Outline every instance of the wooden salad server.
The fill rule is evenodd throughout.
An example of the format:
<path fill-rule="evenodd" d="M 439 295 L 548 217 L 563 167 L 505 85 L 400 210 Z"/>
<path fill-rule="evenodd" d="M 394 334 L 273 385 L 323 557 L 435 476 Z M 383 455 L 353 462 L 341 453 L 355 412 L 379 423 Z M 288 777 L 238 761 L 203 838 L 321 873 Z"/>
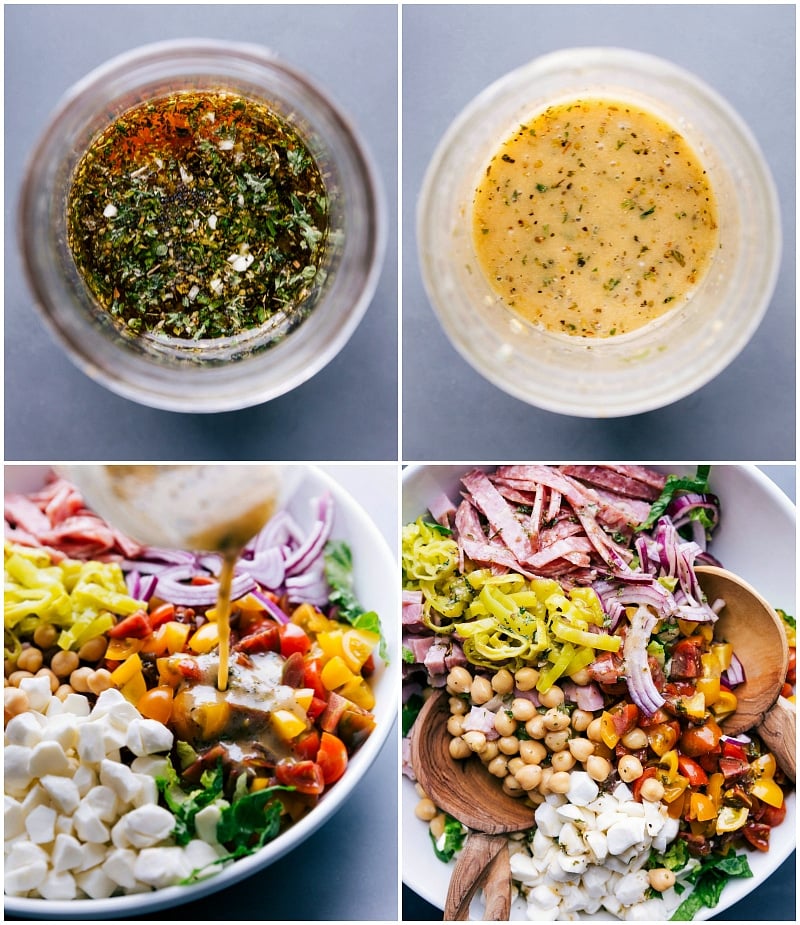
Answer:
<path fill-rule="evenodd" d="M 437 691 L 427 700 L 411 731 L 411 760 L 417 780 L 435 805 L 471 830 L 452 874 L 444 911 L 444 920 L 464 920 L 468 918 L 470 904 L 478 888 L 483 888 L 486 905 L 482 919 L 489 921 L 508 920 L 511 903 L 511 878 L 507 834 L 530 829 L 534 823 L 534 808 L 506 794 L 477 758 L 471 757 L 464 761 L 456 761 L 449 753 L 450 735 L 446 727 L 450 714 L 447 690 Z"/>
<path fill-rule="evenodd" d="M 715 636 L 730 642 L 745 671 L 746 681 L 734 690 L 739 703 L 736 711 L 720 723 L 726 734 L 732 736 L 754 729 L 774 754 L 782 770 L 794 781 L 796 774 L 796 710 L 793 704 L 780 695 L 788 667 L 788 644 L 781 620 L 771 605 L 743 579 L 722 568 L 704 565 L 695 568 L 700 585 L 710 604 L 721 598 L 725 603 L 715 627 Z"/>

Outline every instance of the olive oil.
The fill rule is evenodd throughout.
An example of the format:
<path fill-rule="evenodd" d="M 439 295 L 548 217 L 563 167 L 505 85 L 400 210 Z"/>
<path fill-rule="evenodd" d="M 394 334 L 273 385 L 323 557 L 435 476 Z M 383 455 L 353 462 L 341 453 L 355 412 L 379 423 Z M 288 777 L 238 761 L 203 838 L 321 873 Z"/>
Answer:
<path fill-rule="evenodd" d="M 101 306 L 132 334 L 152 334 L 187 339 L 228 337 L 261 326 L 279 312 L 298 323 L 307 311 L 308 298 L 324 278 L 323 260 L 328 226 L 328 200 L 323 176 L 308 146 L 295 129 L 263 103 L 222 91 L 179 93 L 143 103 L 123 114 L 95 138 L 76 168 L 67 203 L 68 242 L 78 269 Z"/>

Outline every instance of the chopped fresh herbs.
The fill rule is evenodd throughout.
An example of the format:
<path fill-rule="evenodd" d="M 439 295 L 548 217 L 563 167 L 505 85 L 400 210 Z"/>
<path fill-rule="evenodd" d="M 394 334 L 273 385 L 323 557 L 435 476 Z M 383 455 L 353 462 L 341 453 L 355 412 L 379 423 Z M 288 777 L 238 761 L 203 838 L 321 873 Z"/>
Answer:
<path fill-rule="evenodd" d="M 348 544 L 343 541 L 332 541 L 327 544 L 324 557 L 326 578 L 331 589 L 329 601 L 337 607 L 337 617 L 351 624 L 356 628 L 372 632 L 380 636 L 379 655 L 388 664 L 388 652 L 385 638 L 383 634 L 379 616 L 375 611 L 365 611 L 356 598 L 353 589 L 353 571 L 352 554 Z"/>
<path fill-rule="evenodd" d="M 444 831 L 439 840 L 429 833 L 433 844 L 434 852 L 439 859 L 445 863 L 449 862 L 462 847 L 466 831 L 460 822 L 446 814 L 444 826 Z"/>
<path fill-rule="evenodd" d="M 645 211 L 640 213 L 640 218 L 644 218 L 649 216 L 653 214 L 655 211 L 655 206 L 652 206 L 651 208 Z"/>
<path fill-rule="evenodd" d="M 67 207 L 68 241 L 79 271 L 101 306 L 132 334 L 150 333 L 186 339 L 220 338 L 258 327 L 280 312 L 299 322 L 304 304 L 322 277 L 321 265 L 328 225 L 327 196 L 322 176 L 304 141 L 294 129 L 262 103 L 220 92 L 178 94 L 143 103 L 123 114 L 94 140 L 75 170 Z"/>
<path fill-rule="evenodd" d="M 424 521 L 425 526 L 443 535 L 450 536 L 453 531 L 449 528 L 437 522 L 433 521 Z"/>

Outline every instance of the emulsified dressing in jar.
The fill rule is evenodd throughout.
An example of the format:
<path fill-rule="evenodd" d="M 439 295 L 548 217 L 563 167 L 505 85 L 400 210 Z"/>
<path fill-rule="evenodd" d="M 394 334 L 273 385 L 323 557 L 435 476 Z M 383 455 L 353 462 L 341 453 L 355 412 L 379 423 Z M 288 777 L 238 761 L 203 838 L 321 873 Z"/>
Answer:
<path fill-rule="evenodd" d="M 635 104 L 588 98 L 552 106 L 525 122 L 497 148 L 475 192 L 473 207 L 473 241 L 478 262 L 488 282 L 509 307 L 525 319 L 553 332 L 592 337 L 608 337 L 633 331 L 686 302 L 709 267 L 718 244 L 717 209 L 714 194 L 702 163 L 683 137 L 665 121 Z"/>

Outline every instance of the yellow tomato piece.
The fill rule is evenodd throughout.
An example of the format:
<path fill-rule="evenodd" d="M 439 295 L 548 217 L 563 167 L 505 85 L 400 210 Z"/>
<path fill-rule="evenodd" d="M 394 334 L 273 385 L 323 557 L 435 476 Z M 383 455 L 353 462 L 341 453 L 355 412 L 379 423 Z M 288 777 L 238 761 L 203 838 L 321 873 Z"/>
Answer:
<path fill-rule="evenodd" d="M 307 603 L 299 605 L 292 613 L 290 621 L 300 626 L 308 633 L 312 635 L 328 631 L 336 630 L 339 624 L 335 621 L 327 618 L 312 605 Z"/>
<path fill-rule="evenodd" d="M 247 594 L 247 595 L 239 599 L 232 603 L 232 607 L 241 611 L 252 612 L 261 612 L 265 610 L 264 603 L 252 594 Z"/>
<path fill-rule="evenodd" d="M 203 703 L 192 710 L 192 719 L 199 725 L 201 732 L 201 738 L 206 741 L 217 740 L 228 724 L 230 716 L 230 708 L 227 702 L 223 700 L 213 702 Z"/>
<path fill-rule="evenodd" d="M 280 709 L 271 714 L 273 727 L 279 736 L 285 741 L 289 741 L 297 736 L 307 728 L 307 723 L 302 720 L 289 710 Z"/>
<path fill-rule="evenodd" d="M 725 671 L 730 667 L 733 653 L 733 647 L 731 643 L 714 642 L 711 647 L 711 651 L 716 658 L 720 666 L 721 671 Z"/>
<path fill-rule="evenodd" d="M 711 710 L 717 718 L 724 717 L 736 711 L 738 703 L 736 695 L 732 692 L 727 690 L 721 689 L 717 700 L 711 706 Z"/>
<path fill-rule="evenodd" d="M 703 672 L 703 678 L 719 678 L 721 674 L 722 670 L 719 660 L 712 648 L 712 651 L 701 655 L 701 661 Z"/>
<path fill-rule="evenodd" d="M 126 682 L 120 686 L 120 691 L 128 701 L 137 706 L 140 700 L 147 693 L 147 687 L 142 673 L 140 671 L 135 674 Z"/>
<path fill-rule="evenodd" d="M 375 705 L 375 698 L 373 692 L 368 683 L 361 678 L 357 677 L 343 685 L 337 692 L 342 696 L 351 701 L 363 709 L 369 711 L 373 709 Z"/>
<path fill-rule="evenodd" d="M 156 660 L 156 664 L 159 672 L 159 685 L 167 685 L 173 688 L 178 687 L 183 680 L 183 676 L 177 667 L 177 660 L 166 657 L 161 657 Z"/>
<path fill-rule="evenodd" d="M 297 689 L 294 695 L 296 703 L 305 711 L 307 711 L 314 695 L 314 690 L 309 688 Z"/>
<path fill-rule="evenodd" d="M 692 792 L 690 796 L 690 814 L 691 818 L 703 823 L 716 819 L 717 813 L 717 808 L 711 798 L 701 793 L 696 792 Z"/>
<path fill-rule="evenodd" d="M 722 796 L 722 792 L 725 784 L 724 775 L 720 772 L 716 772 L 710 775 L 708 784 L 706 786 L 706 794 L 713 802 L 717 810 L 721 806 Z"/>
<path fill-rule="evenodd" d="M 720 835 L 727 832 L 735 831 L 741 828 L 746 824 L 749 812 L 746 807 L 739 807 L 723 806 L 721 809 L 717 818 L 716 829 L 716 833 Z"/>
<path fill-rule="evenodd" d="M 611 749 L 615 748 L 620 738 L 614 727 L 613 717 L 605 710 L 601 717 L 601 737 L 604 743 Z"/>
<path fill-rule="evenodd" d="M 672 780 L 677 775 L 678 767 L 678 752 L 673 749 L 662 754 L 659 763 L 659 767 L 664 773 L 668 781 Z"/>
<path fill-rule="evenodd" d="M 210 622 L 202 625 L 189 639 L 189 648 L 194 652 L 198 654 L 204 654 L 210 652 L 219 644 L 219 629 L 217 624 Z"/>
<path fill-rule="evenodd" d="M 120 689 L 132 679 L 136 675 L 142 673 L 142 661 L 137 651 L 129 656 L 112 672 L 111 677 L 112 683 Z"/>
<path fill-rule="evenodd" d="M 751 793 L 759 799 L 771 806 L 779 809 L 783 804 L 784 795 L 779 785 L 770 777 L 765 776 L 755 782 L 752 786 Z"/>
<path fill-rule="evenodd" d="M 343 658 L 343 636 L 344 634 L 342 630 L 328 630 L 317 633 L 316 641 L 322 651 L 323 657 L 327 659 L 332 659 L 335 657 Z"/>
<path fill-rule="evenodd" d="M 109 640 L 105 655 L 106 658 L 113 661 L 123 661 L 141 650 L 144 644 L 145 640 L 132 638 L 119 638 Z"/>
<path fill-rule="evenodd" d="M 777 765 L 775 757 L 771 752 L 767 752 L 751 762 L 751 770 L 756 778 L 773 778 L 777 769 Z"/>
<path fill-rule="evenodd" d="M 149 655 L 162 655 L 167 651 L 165 630 L 166 624 L 163 624 L 150 634 L 145 641 L 143 645 L 139 651 Z"/>
<path fill-rule="evenodd" d="M 186 645 L 191 629 L 191 625 L 173 621 L 164 624 L 166 648 L 170 654 L 175 654 L 183 651 Z"/>
<path fill-rule="evenodd" d="M 679 698 L 679 710 L 685 712 L 689 717 L 697 719 L 704 719 L 706 708 L 705 698 L 701 691 L 698 691 L 691 696 Z"/>
<path fill-rule="evenodd" d="M 341 655 L 334 655 L 322 668 L 320 675 L 323 684 L 327 690 L 333 690 L 352 680 L 356 677 L 347 666 Z"/>
<path fill-rule="evenodd" d="M 380 639 L 378 634 L 362 630 L 353 629 L 344 632 L 342 639 L 342 655 L 347 666 L 355 673 L 359 673 Z"/>
<path fill-rule="evenodd" d="M 706 706 L 710 707 L 719 699 L 721 688 L 719 677 L 702 677 L 697 680 L 696 685 L 697 691 L 703 694 Z"/>

